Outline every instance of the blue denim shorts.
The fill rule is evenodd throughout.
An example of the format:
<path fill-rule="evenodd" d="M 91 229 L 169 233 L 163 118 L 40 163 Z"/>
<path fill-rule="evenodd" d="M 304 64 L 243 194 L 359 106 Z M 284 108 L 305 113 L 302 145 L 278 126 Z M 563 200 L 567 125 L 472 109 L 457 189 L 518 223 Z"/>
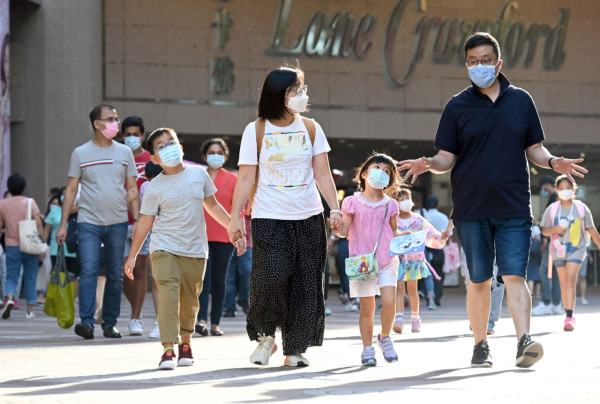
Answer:
<path fill-rule="evenodd" d="M 124 250 L 124 257 L 128 257 L 129 255 L 131 245 L 132 237 L 132 225 L 128 225 L 128 229 L 127 238 Z M 149 249 L 151 237 L 152 230 L 151 230 L 148 235 L 143 244 L 138 255 L 149 255 Z"/>
<path fill-rule="evenodd" d="M 532 220 L 529 216 L 519 218 L 495 218 L 455 221 L 455 225 L 458 237 L 465 253 L 469 273 L 471 281 L 475 283 L 482 283 L 493 277 L 494 259 L 498 267 L 498 281 L 502 283 L 502 275 L 513 275 L 525 277 L 528 264 L 531 239 Z"/>
<path fill-rule="evenodd" d="M 582 264 L 583 262 L 582 260 L 576 259 L 569 259 L 565 260 L 554 260 L 553 263 L 555 267 L 562 267 L 566 266 L 567 263 L 573 263 Z M 585 274 L 582 274 L 580 270 L 579 274 L 582 275 L 586 275 L 587 274 L 587 270 Z"/>

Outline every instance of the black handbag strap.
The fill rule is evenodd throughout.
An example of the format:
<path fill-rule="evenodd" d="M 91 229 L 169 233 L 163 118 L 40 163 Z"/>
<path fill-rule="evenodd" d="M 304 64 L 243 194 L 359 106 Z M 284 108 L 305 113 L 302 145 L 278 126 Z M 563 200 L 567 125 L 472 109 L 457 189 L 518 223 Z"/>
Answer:
<path fill-rule="evenodd" d="M 380 238 L 381 237 L 383 228 L 386 222 L 387 214 L 389 210 L 389 201 L 386 205 L 386 208 L 383 220 L 379 233 L 374 249 L 373 254 L 376 254 L 376 252 Z"/>

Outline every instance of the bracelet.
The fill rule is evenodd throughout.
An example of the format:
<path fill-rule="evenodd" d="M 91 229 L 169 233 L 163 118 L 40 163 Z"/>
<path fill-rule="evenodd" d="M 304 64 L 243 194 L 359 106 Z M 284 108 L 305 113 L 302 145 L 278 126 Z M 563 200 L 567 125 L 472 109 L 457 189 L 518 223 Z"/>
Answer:
<path fill-rule="evenodd" d="M 333 210 L 330 210 L 330 214 L 335 213 L 340 214 L 338 215 L 343 215 L 343 212 L 341 210 L 337 209 Z"/>
<path fill-rule="evenodd" d="M 551 163 L 552 161 L 553 160 L 557 158 L 555 157 L 550 157 L 548 161 L 549 168 L 553 170 L 554 170 L 554 169 Z"/>

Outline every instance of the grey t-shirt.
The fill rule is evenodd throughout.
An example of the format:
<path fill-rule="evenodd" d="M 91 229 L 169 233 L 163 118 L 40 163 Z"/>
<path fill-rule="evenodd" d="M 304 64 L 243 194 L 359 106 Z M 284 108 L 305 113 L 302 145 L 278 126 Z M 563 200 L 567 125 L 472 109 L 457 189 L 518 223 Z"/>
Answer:
<path fill-rule="evenodd" d="M 162 250 L 175 255 L 198 258 L 208 258 L 208 247 L 203 203 L 204 199 L 214 194 L 217 190 L 204 168 L 197 166 L 186 166 L 184 170 L 178 174 L 166 175 L 162 173 L 152 180 L 145 189 L 140 214 L 157 217 L 152 230 L 150 252 Z"/>
<path fill-rule="evenodd" d="M 106 226 L 128 221 L 125 183 L 127 178 L 137 176 L 137 170 L 131 149 L 124 145 L 113 141 L 112 145 L 108 147 L 100 147 L 90 141 L 74 149 L 71 156 L 68 177 L 79 178 L 81 187 L 79 202 L 78 222 Z"/>

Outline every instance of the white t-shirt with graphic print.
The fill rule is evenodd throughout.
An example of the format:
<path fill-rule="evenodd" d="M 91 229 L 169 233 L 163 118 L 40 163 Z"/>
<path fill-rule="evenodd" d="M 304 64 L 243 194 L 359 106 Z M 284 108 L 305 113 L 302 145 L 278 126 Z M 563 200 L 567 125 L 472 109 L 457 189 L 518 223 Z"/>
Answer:
<path fill-rule="evenodd" d="M 267 120 L 265 126 L 265 133 L 261 149 L 259 169 L 259 181 L 252 209 L 252 217 L 286 220 L 302 220 L 322 212 L 323 208 L 314 177 L 312 162 L 313 156 L 327 152 L 331 150 L 320 125 L 315 121 L 316 131 L 314 145 L 311 143 L 309 134 L 300 116 L 296 115 L 294 122 L 286 127 L 275 126 Z M 257 165 L 257 154 L 255 122 L 251 122 L 245 129 L 242 138 L 238 165 Z"/>

